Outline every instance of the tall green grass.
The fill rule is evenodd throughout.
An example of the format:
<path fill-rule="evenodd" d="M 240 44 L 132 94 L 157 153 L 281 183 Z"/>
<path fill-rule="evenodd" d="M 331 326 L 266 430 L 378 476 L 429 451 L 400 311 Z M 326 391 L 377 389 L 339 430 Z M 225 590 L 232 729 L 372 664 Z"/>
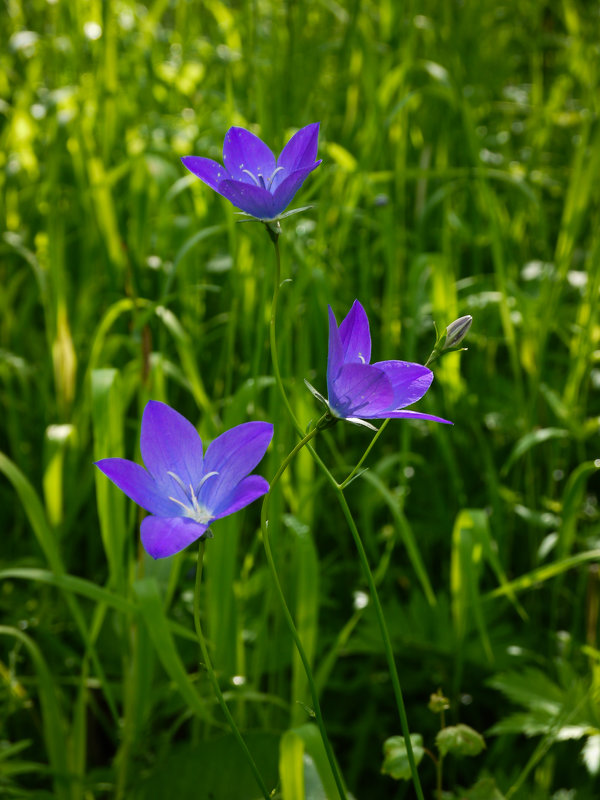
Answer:
<path fill-rule="evenodd" d="M 348 2 L 57 2 L 9 0 L 0 16 L 0 226 L 0 431 L 1 511 L 0 790 L 14 797 L 157 797 L 164 786 L 181 797 L 245 797 L 230 784 L 234 763 L 240 786 L 252 786 L 199 664 L 192 619 L 194 552 L 152 563 L 139 547 L 139 510 L 93 470 L 93 459 L 120 455 L 137 460 L 140 414 L 148 398 L 165 400 L 195 423 L 205 441 L 249 418 L 274 422 L 274 443 L 260 471 L 270 478 L 297 440 L 271 376 L 267 333 L 274 254 L 262 227 L 238 223 L 230 205 L 184 171 L 178 157 L 193 154 L 218 158 L 229 125 L 249 126 L 278 152 L 295 128 L 320 119 L 322 165 L 306 182 L 296 204 L 315 208 L 284 223 L 278 336 L 281 368 L 296 416 L 306 425 L 319 414 L 302 378 L 325 390 L 328 302 L 341 319 L 357 296 L 369 313 L 376 357 L 426 361 L 435 331 L 463 313 L 475 317 L 466 353 L 445 357 L 422 407 L 455 421 L 453 429 L 393 421 L 348 492 L 390 626 L 411 726 L 432 750 L 439 720 L 427 709 L 428 696 L 440 686 L 453 703 L 448 718 L 490 733 L 485 754 L 445 766 L 446 787 L 468 786 L 486 774 L 511 798 L 557 798 L 560 788 L 593 799 L 598 772 L 598 646 L 599 290 L 599 24 L 596 5 L 576 2 Z M 272 498 L 270 532 L 280 577 L 317 676 L 326 721 L 347 786 L 356 797 L 410 797 L 410 791 L 380 772 L 383 741 L 399 732 L 381 641 L 346 522 L 309 454 L 301 454 Z M 327 792 L 331 779 L 312 725 L 307 683 L 273 592 L 258 534 L 257 507 L 217 523 L 206 551 L 203 620 L 221 687 L 260 767 L 287 800 Z M 341 481 L 371 441 L 364 431 L 340 424 L 317 441 L 318 453 Z M 430 797 L 436 784 L 434 766 L 423 761 L 419 773 Z"/>

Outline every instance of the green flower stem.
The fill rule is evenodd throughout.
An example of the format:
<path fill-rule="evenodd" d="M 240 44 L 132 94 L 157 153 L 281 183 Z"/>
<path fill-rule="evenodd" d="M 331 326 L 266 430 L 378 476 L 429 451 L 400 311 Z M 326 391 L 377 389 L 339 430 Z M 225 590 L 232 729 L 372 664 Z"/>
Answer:
<path fill-rule="evenodd" d="M 408 759 L 413 782 L 418 800 L 424 800 L 413 752 L 408 722 L 400 683 L 388 629 L 374 579 L 360 535 L 342 489 L 335 486 L 345 516 L 351 531 L 358 552 L 359 558 L 369 589 L 375 609 L 383 642 L 386 658 L 399 714 L 402 731 L 406 746 Z"/>
<path fill-rule="evenodd" d="M 275 380 L 287 410 L 300 436 L 304 436 L 296 418 L 286 393 L 280 373 L 276 335 L 276 325 L 279 294 L 281 282 L 281 264 L 279 243 L 278 236 L 272 237 L 275 250 L 275 258 L 276 262 L 275 266 L 273 292 L 271 307 L 270 327 L 269 331 L 270 335 L 270 342 L 271 356 Z"/>
<path fill-rule="evenodd" d="M 270 325 L 270 338 L 271 354 L 275 379 L 286 408 L 299 436 L 304 436 L 280 468 L 274 480 L 277 481 L 292 457 L 306 444 L 311 454 L 336 492 L 352 533 L 366 581 L 375 607 L 399 715 L 413 782 L 418 800 L 424 800 L 413 752 L 408 723 L 398 674 L 387 626 L 372 572 L 369 565 L 361 538 L 344 494 L 344 488 L 348 484 L 368 455 L 371 449 L 387 424 L 385 420 L 355 468 L 340 485 L 311 445 L 310 440 L 315 435 L 317 428 L 305 436 L 290 404 L 280 375 L 276 337 L 276 324 L 281 270 L 278 237 L 271 236 L 275 247 L 276 263 Z M 316 697 L 316 691 L 302 647 L 284 598 L 269 548 L 267 555 L 286 615 L 295 642 L 306 670 L 311 691 Z M 330 751 L 323 727 L 320 725 L 323 740 L 326 745 L 328 756 Z M 265 551 L 269 547 L 268 536 L 265 536 Z M 263 515 L 266 519 L 265 505 L 269 494 L 263 503 Z"/>
<path fill-rule="evenodd" d="M 271 549 L 268 530 L 268 516 L 270 496 L 275 486 L 295 456 L 318 433 L 320 420 L 315 427 L 302 438 L 284 460 L 277 471 L 271 482 L 269 491 L 264 498 L 261 511 L 261 526 L 264 549 L 276 592 L 282 608 L 285 620 L 303 665 L 311 694 L 314 714 L 319 728 L 326 753 L 341 800 L 347 800 L 346 794 L 332 748 L 327 735 L 323 719 L 316 687 L 310 664 L 295 625 L 284 595 Z M 320 419 L 326 419 L 326 415 Z"/>
<path fill-rule="evenodd" d="M 275 251 L 275 264 L 273 292 L 270 321 L 270 344 L 272 364 L 276 383 L 285 406 L 295 428 L 300 437 L 305 434 L 290 404 L 280 373 L 276 332 L 277 317 L 279 294 L 281 283 L 281 260 L 278 235 L 275 235 L 268 230 L 269 234 L 273 242 Z M 374 445 L 385 429 L 389 421 L 385 419 L 358 463 L 344 481 L 340 485 L 329 472 L 329 477 L 336 487 L 343 489 L 347 486 L 358 471 Z M 309 445 L 308 448 L 322 470 L 328 470 L 314 449 Z"/>
<path fill-rule="evenodd" d="M 344 481 L 336 486 L 343 491 L 352 480 L 369 454 L 371 450 L 389 423 L 389 419 L 385 419 L 384 421 L 373 438 L 359 461 Z"/>
<path fill-rule="evenodd" d="M 275 380 L 282 399 L 295 429 L 300 438 L 304 437 L 305 431 L 300 424 L 294 412 L 290 403 L 281 377 L 279 365 L 276 332 L 276 327 L 279 293 L 281 282 L 281 265 L 278 238 L 270 233 L 271 238 L 274 244 L 276 260 L 274 278 L 273 296 L 271 306 L 270 329 L 270 340 L 271 358 Z M 314 449 L 310 443 L 306 446 L 323 471 L 327 471 L 326 466 Z"/>
<path fill-rule="evenodd" d="M 443 796 L 443 760 L 444 756 L 440 750 L 439 757 L 436 762 L 436 782 L 437 800 L 442 800 Z M 445 714 L 443 709 L 441 709 L 440 716 L 440 730 L 445 729 Z"/>
<path fill-rule="evenodd" d="M 270 800 L 270 794 L 266 787 L 258 768 L 226 704 L 210 659 L 206 642 L 202 630 L 200 620 L 200 590 L 205 544 L 204 540 L 200 538 L 196 575 L 193 611 L 195 628 L 205 666 L 217 700 L 228 722 L 233 734 L 244 753 L 263 795 L 266 800 Z"/>

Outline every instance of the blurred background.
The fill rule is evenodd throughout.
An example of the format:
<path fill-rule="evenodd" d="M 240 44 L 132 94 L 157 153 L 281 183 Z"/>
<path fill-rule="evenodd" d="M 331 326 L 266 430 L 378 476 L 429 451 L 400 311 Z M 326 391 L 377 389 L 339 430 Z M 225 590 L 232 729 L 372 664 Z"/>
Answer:
<path fill-rule="evenodd" d="M 199 665 L 191 614 L 196 550 L 154 563 L 139 548 L 140 511 L 94 470 L 93 459 L 115 455 L 139 460 L 139 422 L 147 399 L 165 400 L 197 425 L 205 443 L 229 426 L 255 418 L 275 422 L 275 443 L 257 471 L 270 478 L 296 439 L 271 377 L 268 330 L 274 263 L 272 244 L 259 223 L 238 224 L 232 206 L 184 170 L 179 157 L 194 154 L 220 160 L 225 132 L 232 124 L 250 128 L 278 153 L 295 129 L 320 120 L 319 166 L 291 205 L 315 206 L 283 223 L 279 340 L 281 368 L 297 416 L 306 425 L 320 413 L 302 379 L 325 391 L 328 302 L 341 320 L 357 297 L 370 317 L 374 358 L 426 362 L 439 330 L 464 313 L 475 319 L 464 351 L 435 363 L 436 381 L 418 409 L 454 420 L 454 428 L 393 420 L 347 494 L 378 582 L 404 688 L 410 725 L 433 755 L 441 718 L 428 708 L 429 695 L 440 688 L 450 701 L 445 724 L 466 723 L 486 736 L 487 749 L 476 757 L 444 760 L 445 798 L 586 800 L 598 797 L 600 761 L 599 402 L 600 7 L 584 0 L 486 0 L 398 2 L 394 0 L 154 0 L 4 0 L 0 17 L 0 518 L 0 793 L 9 798 L 255 798 L 256 794 Z M 302 453 L 273 499 L 273 542 L 283 583 L 317 676 L 325 719 L 348 788 L 356 798 L 413 798 L 412 786 L 382 772 L 384 740 L 400 732 L 378 628 L 346 521 L 310 455 Z M 327 797 L 312 741 L 309 694 L 265 569 L 256 505 L 216 524 L 207 552 L 202 615 L 221 684 L 272 788 L 288 770 L 299 769 L 306 786 L 283 799 Z M 368 431 L 340 424 L 319 438 L 316 449 L 341 481 L 371 441 Z M 420 768 L 426 797 L 435 797 L 436 766 L 426 753 Z"/>

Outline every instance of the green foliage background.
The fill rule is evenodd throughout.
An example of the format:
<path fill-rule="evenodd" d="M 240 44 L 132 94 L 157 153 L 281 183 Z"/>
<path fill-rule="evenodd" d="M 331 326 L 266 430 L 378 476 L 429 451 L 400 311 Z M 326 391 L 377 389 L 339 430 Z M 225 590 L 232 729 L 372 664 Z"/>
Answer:
<path fill-rule="evenodd" d="M 327 302 L 341 319 L 357 296 L 368 311 L 377 359 L 426 360 L 438 328 L 467 312 L 475 317 L 466 353 L 449 355 L 436 368 L 436 381 L 419 408 L 454 420 L 454 428 L 393 421 L 348 494 L 382 593 L 413 729 L 432 750 L 440 721 L 426 708 L 430 693 L 441 687 L 453 703 L 447 718 L 489 734 L 485 753 L 472 760 L 448 760 L 444 780 L 449 790 L 492 775 L 500 792 L 515 798 L 597 798 L 600 668 L 598 641 L 600 529 L 598 507 L 600 347 L 599 301 L 600 13 L 597 3 L 549 0 L 414 1 L 132 0 L 4 0 L 0 17 L 0 404 L 0 510 L 3 536 L 0 548 L 0 789 L 7 797 L 120 798 L 256 796 L 198 665 L 191 613 L 195 551 L 153 564 L 138 547 L 139 511 L 93 469 L 94 457 L 136 457 L 141 412 L 148 398 L 165 400 L 197 424 L 204 441 L 247 419 L 269 419 L 277 427 L 274 443 L 259 471 L 269 478 L 296 440 L 270 376 L 268 325 L 273 269 L 272 246 L 259 224 L 237 225 L 233 207 L 183 170 L 180 155 L 219 157 L 228 126 L 250 127 L 278 152 L 296 128 L 320 119 L 322 165 L 308 180 L 294 203 L 315 208 L 284 223 L 279 338 L 283 372 L 298 416 L 306 425 L 318 412 L 302 378 L 325 390 Z M 274 500 L 273 538 L 282 578 L 317 674 L 326 721 L 348 786 L 357 798 L 411 797 L 411 789 L 380 773 L 383 741 L 399 732 L 378 631 L 343 517 L 308 454 L 301 454 Z M 208 548 L 203 609 L 215 663 L 235 715 L 273 786 L 301 764 L 303 748 L 320 763 L 307 724 L 307 686 L 271 590 L 258 535 L 258 506 L 216 524 Z M 338 425 L 316 443 L 322 458 L 342 477 L 355 465 L 370 439 L 362 429 Z M 321 797 L 318 776 L 302 766 L 306 797 Z M 426 757 L 419 769 L 428 795 L 434 793 L 435 770 Z"/>

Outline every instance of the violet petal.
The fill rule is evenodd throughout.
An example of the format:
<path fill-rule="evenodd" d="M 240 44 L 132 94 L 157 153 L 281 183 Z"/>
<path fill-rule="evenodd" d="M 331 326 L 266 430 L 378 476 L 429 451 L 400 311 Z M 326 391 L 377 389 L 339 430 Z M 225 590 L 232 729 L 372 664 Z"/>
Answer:
<path fill-rule="evenodd" d="M 423 397 L 431 385 L 433 378 L 433 372 L 426 367 L 415 363 L 399 361 L 381 361 L 372 365 L 385 372 L 392 385 L 394 392 L 394 398 L 391 407 L 396 410 L 412 404 Z"/>
<path fill-rule="evenodd" d="M 269 491 L 269 484 L 267 480 L 261 476 L 257 475 L 249 475 L 238 483 L 227 497 L 223 499 L 219 507 L 214 509 L 214 514 L 215 518 L 220 518 L 233 513 L 243 508 L 265 494 Z"/>
<path fill-rule="evenodd" d="M 215 191 L 219 192 L 218 185 L 221 181 L 226 180 L 229 176 L 227 171 L 222 165 L 215 161 L 207 158 L 196 156 L 185 156 L 181 160 L 185 167 Z"/>
<path fill-rule="evenodd" d="M 235 180 L 246 182 L 254 180 L 244 170 L 250 172 L 258 179 L 259 175 L 263 176 L 266 183 L 276 169 L 276 161 L 272 152 L 264 142 L 252 133 L 240 127 L 232 127 L 226 132 L 223 148 L 223 157 L 224 163 L 231 177 Z"/>
<path fill-rule="evenodd" d="M 317 157 L 319 129 L 320 122 L 309 124 L 295 133 L 288 142 L 283 149 L 277 160 L 277 166 L 282 167 L 288 173 L 307 168 L 312 169 L 316 166 L 314 163 Z"/>
<path fill-rule="evenodd" d="M 164 558 L 179 552 L 203 535 L 210 525 L 199 524 L 191 519 L 183 517 L 166 517 L 148 516 L 141 522 L 141 540 L 146 551 L 155 559 Z"/>
<path fill-rule="evenodd" d="M 335 316 L 331 306 L 328 306 L 329 322 L 329 336 L 328 351 L 327 374 L 327 384 L 328 394 L 330 398 L 333 396 L 333 385 L 343 364 L 343 348 Z"/>
<path fill-rule="evenodd" d="M 310 172 L 318 166 L 322 161 L 318 161 L 313 166 L 295 171 L 290 174 L 285 175 L 273 193 L 273 203 L 276 213 L 279 214 L 284 211 Z M 276 179 L 285 174 L 282 172 L 276 175 L 270 190 L 273 191 Z"/>
<path fill-rule="evenodd" d="M 112 482 L 132 500 L 150 513 L 162 516 L 170 516 L 176 513 L 177 505 L 168 498 L 160 493 L 160 488 L 150 474 L 140 464 L 121 458 L 106 458 L 94 463 Z"/>
<path fill-rule="evenodd" d="M 221 508 L 237 485 L 247 474 L 253 470 L 263 457 L 273 435 L 273 424 L 257 421 L 240 424 L 226 431 L 211 443 L 207 450 L 204 463 L 205 473 L 217 472 L 219 476 L 207 481 L 200 491 L 199 500 L 201 504 L 211 509 Z"/>
<path fill-rule="evenodd" d="M 371 341 L 368 318 L 364 309 L 358 300 L 355 300 L 350 311 L 340 325 L 339 330 L 344 352 L 344 363 L 358 363 L 369 364 L 371 356 Z"/>
<path fill-rule="evenodd" d="M 277 216 L 272 196 L 268 190 L 251 183 L 247 183 L 235 180 L 226 180 L 219 183 L 218 191 L 238 208 L 256 218 L 268 220 L 272 219 Z"/>
<path fill-rule="evenodd" d="M 172 480 L 167 472 L 174 472 L 185 485 L 197 486 L 202 477 L 203 449 L 200 437 L 194 426 L 184 417 L 166 404 L 150 400 L 144 410 L 141 428 L 140 447 L 145 466 L 160 486 L 172 486 Z"/>
<path fill-rule="evenodd" d="M 428 414 L 407 410 L 399 410 L 397 411 L 387 411 L 373 415 L 367 414 L 360 414 L 367 418 L 380 418 L 378 419 L 393 418 L 421 419 L 453 425 L 454 423 L 443 418 Z"/>
<path fill-rule="evenodd" d="M 390 408 L 393 401 L 393 389 L 385 373 L 372 366 L 360 364 L 344 364 L 333 384 L 333 392 L 329 394 L 329 403 L 335 414 L 341 417 L 367 417 L 376 418 L 380 412 Z"/>

